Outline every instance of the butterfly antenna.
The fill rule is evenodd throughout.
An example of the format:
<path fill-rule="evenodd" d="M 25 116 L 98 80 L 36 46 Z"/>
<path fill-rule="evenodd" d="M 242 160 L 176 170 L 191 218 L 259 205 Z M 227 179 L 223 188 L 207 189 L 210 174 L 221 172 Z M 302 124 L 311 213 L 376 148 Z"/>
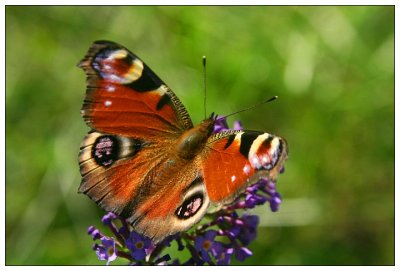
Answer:
<path fill-rule="evenodd" d="M 263 104 L 276 100 L 278 97 L 279 96 L 274 96 L 270 98 L 254 105 L 240 110 L 227 115 L 224 117 L 226 118 L 233 115 L 249 110 L 257 107 Z"/>
<path fill-rule="evenodd" d="M 208 118 L 207 117 L 206 106 L 206 56 L 203 56 L 202 62 L 203 66 L 203 76 L 204 92 L 204 115 L 205 113 L 204 119 Z"/>

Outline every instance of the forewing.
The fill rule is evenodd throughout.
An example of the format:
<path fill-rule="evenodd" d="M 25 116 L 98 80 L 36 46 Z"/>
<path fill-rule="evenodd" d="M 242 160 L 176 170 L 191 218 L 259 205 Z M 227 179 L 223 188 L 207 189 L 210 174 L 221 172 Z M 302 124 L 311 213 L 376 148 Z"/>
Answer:
<path fill-rule="evenodd" d="M 84 119 L 88 125 L 97 131 L 105 133 L 110 133 L 130 137 L 137 137 L 151 140 L 155 138 L 159 140 L 165 137 L 174 137 L 193 126 L 189 116 L 183 105 L 176 96 L 169 88 L 141 59 L 124 47 L 115 43 L 107 41 L 98 41 L 93 43 L 83 60 L 79 63 L 79 67 L 83 68 L 87 76 L 87 91 L 81 112 Z"/>

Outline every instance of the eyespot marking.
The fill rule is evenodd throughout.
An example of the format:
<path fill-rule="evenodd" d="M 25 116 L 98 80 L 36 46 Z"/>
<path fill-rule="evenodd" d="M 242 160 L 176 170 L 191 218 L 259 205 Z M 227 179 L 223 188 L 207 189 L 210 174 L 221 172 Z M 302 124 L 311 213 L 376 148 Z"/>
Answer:
<path fill-rule="evenodd" d="M 100 166 L 107 167 L 111 166 L 115 162 L 120 159 L 133 156 L 137 154 L 143 147 L 146 143 L 138 139 L 134 138 L 130 138 L 111 135 L 96 133 L 91 133 L 85 138 L 84 142 L 84 146 L 91 146 L 91 148 L 87 154 L 81 157 L 87 156 L 86 160 L 90 158 L 94 159 L 94 162 Z"/>
<path fill-rule="evenodd" d="M 141 76 L 144 69 L 144 63 L 139 59 L 133 55 L 129 54 L 127 50 L 123 49 L 116 50 L 108 48 L 100 51 L 96 54 L 92 63 L 93 68 L 99 75 L 101 77 L 110 81 L 114 83 L 123 84 L 129 84 L 139 79 Z M 109 92 L 115 91 L 106 88 Z"/>
<path fill-rule="evenodd" d="M 120 144 L 119 140 L 115 137 L 111 135 L 105 135 L 97 138 L 94 143 L 92 149 L 92 156 L 97 164 L 101 166 L 107 167 L 113 164 L 118 158 L 120 151 Z"/>
<path fill-rule="evenodd" d="M 183 202 L 182 205 L 177 208 L 175 212 L 175 215 L 180 219 L 186 220 L 194 216 L 201 208 L 203 204 L 203 194 L 199 193 L 195 193 Z"/>
<path fill-rule="evenodd" d="M 128 53 L 126 50 L 122 49 L 115 51 L 108 56 L 108 59 L 112 60 L 113 59 L 121 59 L 127 57 Z"/>
<path fill-rule="evenodd" d="M 251 147 L 254 141 L 260 134 L 259 132 L 244 132 L 241 136 L 240 153 L 247 158 L 248 158 L 250 150 Z"/>

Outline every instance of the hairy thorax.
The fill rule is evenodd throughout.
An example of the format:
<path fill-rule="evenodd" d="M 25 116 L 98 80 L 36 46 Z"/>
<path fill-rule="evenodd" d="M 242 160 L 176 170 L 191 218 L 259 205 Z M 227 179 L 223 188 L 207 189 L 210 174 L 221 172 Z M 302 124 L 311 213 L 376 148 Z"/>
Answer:
<path fill-rule="evenodd" d="M 214 120 L 210 118 L 205 120 L 200 124 L 185 132 L 181 135 L 178 141 L 175 149 L 178 156 L 184 159 L 188 159 L 189 160 L 195 157 L 200 151 L 204 149 L 206 143 L 208 138 L 212 132 L 214 125 Z"/>

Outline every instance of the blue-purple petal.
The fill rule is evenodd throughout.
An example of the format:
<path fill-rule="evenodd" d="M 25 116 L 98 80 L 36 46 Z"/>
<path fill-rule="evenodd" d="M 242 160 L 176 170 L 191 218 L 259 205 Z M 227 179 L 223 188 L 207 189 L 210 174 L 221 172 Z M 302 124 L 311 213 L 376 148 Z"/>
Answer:
<path fill-rule="evenodd" d="M 236 256 L 239 261 L 243 261 L 248 257 L 252 255 L 252 253 L 248 248 L 244 247 L 241 247 L 236 250 Z"/>

